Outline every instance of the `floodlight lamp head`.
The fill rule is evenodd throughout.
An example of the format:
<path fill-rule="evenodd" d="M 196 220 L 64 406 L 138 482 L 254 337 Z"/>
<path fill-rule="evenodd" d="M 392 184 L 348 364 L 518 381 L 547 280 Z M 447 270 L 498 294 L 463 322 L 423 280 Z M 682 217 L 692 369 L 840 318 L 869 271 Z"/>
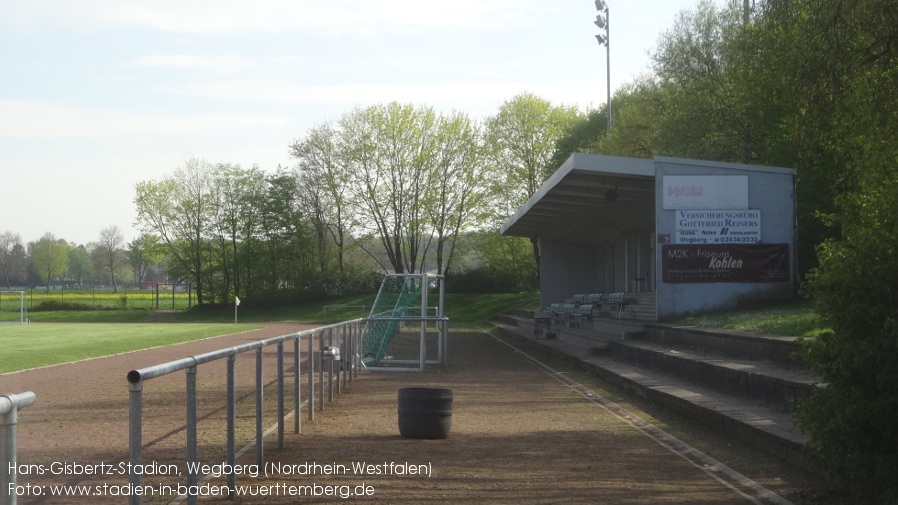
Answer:
<path fill-rule="evenodd" d="M 606 25 L 606 21 L 604 17 L 601 15 L 597 15 L 595 20 L 594 23 L 599 29 L 604 29 Z"/>
<path fill-rule="evenodd" d="M 595 0 L 595 6 L 598 11 L 603 11 L 607 9 L 607 6 L 603 0 Z"/>
<path fill-rule="evenodd" d="M 595 37 L 600 45 L 607 45 L 607 40 L 605 36 L 600 34 L 596 34 Z"/>

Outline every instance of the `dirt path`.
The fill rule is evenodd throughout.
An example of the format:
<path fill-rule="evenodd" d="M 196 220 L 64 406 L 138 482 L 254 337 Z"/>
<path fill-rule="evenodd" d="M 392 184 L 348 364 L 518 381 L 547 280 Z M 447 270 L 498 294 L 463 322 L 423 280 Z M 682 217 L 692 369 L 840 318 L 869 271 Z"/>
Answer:
<path fill-rule="evenodd" d="M 201 498 L 201 503 L 390 503 L 411 504 L 434 503 L 619 504 L 680 503 L 741 504 L 749 501 L 546 374 L 488 336 L 474 333 L 458 333 L 451 336 L 451 366 L 422 373 L 364 372 L 311 423 L 304 419 L 301 435 L 288 430 L 285 450 L 275 450 L 273 437 L 266 438 L 266 461 L 282 466 L 279 474 L 237 477 L 237 483 L 253 490 L 282 496 L 240 497 L 233 502 L 215 496 Z M 21 414 L 18 463 L 39 464 L 68 461 L 85 465 L 123 461 L 127 453 L 127 386 L 123 377 L 129 370 L 246 341 L 293 332 L 304 328 L 293 325 L 270 325 L 266 330 L 15 374 L 0 376 L 0 391 L 36 391 L 38 403 Z M 145 405 L 145 462 L 176 463 L 183 460 L 184 435 L 176 430 L 183 421 L 183 374 L 151 384 Z M 396 389 L 410 385 L 448 387 L 454 391 L 453 426 L 446 440 L 410 440 L 398 436 Z M 222 463 L 220 394 L 223 365 L 200 371 L 201 414 L 209 417 L 200 424 L 201 462 L 213 465 Z M 19 475 L 19 484 L 126 485 L 127 477 Z M 127 499 L 106 495 L 89 498 L 19 497 L 19 504 L 126 503 Z M 238 382 L 246 393 L 251 387 L 251 366 L 238 366 Z M 147 485 L 177 485 L 183 478 L 146 477 Z M 250 422 L 251 400 L 237 410 L 242 423 Z M 297 475 L 307 464 L 318 469 L 317 475 Z M 242 466 L 254 463 L 251 450 L 238 461 Z M 209 491 L 225 482 L 223 478 L 205 481 Z M 427 468 L 427 476 L 408 474 L 411 468 Z M 370 464 L 369 472 L 357 472 L 352 465 Z M 240 428 L 241 446 L 253 438 Z M 338 475 L 327 475 L 326 465 L 337 465 Z M 318 496 L 283 496 L 310 491 Z M 143 503 L 162 503 L 168 500 L 146 498 Z M 266 414 L 266 425 L 274 423 L 273 414 Z"/>

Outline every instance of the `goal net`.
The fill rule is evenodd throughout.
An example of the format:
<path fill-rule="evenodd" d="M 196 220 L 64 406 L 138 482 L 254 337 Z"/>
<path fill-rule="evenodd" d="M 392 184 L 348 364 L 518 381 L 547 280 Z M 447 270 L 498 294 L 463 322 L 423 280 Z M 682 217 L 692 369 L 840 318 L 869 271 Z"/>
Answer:
<path fill-rule="evenodd" d="M 25 291 L 16 291 L 6 290 L 0 292 L 0 323 L 28 323 L 27 310 L 25 302 Z"/>
<path fill-rule="evenodd" d="M 424 274 L 392 274 L 384 277 L 364 329 L 362 345 L 363 349 L 362 360 L 366 367 L 396 370 L 423 370 L 425 364 L 443 363 L 445 358 L 447 321 L 443 316 L 443 276 Z M 438 296 L 430 296 L 430 292 L 438 289 Z M 429 307 L 429 300 L 434 300 L 437 304 Z M 417 364 L 416 368 L 408 367 Z"/>

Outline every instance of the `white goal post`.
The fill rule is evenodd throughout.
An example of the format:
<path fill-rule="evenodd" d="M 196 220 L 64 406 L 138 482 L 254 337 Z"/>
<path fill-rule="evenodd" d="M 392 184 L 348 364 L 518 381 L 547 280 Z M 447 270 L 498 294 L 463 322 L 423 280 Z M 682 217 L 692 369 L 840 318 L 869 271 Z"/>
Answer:
<path fill-rule="evenodd" d="M 6 310 L 7 307 L 6 300 L 18 298 L 16 302 L 18 304 L 19 322 L 23 324 L 28 323 L 27 310 L 25 302 L 25 296 L 26 292 L 24 291 L 2 290 L 4 291 L 0 291 L 0 309 Z M 11 323 L 15 321 L 7 321 Z"/>

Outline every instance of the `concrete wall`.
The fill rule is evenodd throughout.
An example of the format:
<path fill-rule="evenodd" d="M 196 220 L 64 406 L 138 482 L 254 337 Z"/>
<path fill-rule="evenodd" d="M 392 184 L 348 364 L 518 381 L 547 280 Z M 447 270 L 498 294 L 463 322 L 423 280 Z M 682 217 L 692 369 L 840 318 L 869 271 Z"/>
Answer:
<path fill-rule="evenodd" d="M 662 246 L 655 247 L 655 271 L 657 275 L 657 299 L 659 319 L 680 315 L 735 307 L 740 302 L 751 300 L 787 299 L 794 297 L 796 284 L 795 251 L 795 228 L 794 171 L 787 169 L 706 162 L 668 158 L 656 158 L 656 220 L 655 224 L 657 237 L 676 236 L 676 210 L 663 209 L 663 177 L 669 175 L 744 175 L 748 177 L 748 208 L 761 210 L 761 244 L 789 244 L 790 274 L 787 282 L 728 282 L 664 283 L 662 276 Z"/>
<path fill-rule="evenodd" d="M 541 307 L 546 308 L 550 303 L 560 302 L 570 297 L 574 294 L 596 292 L 596 286 L 603 285 L 605 281 L 605 273 L 604 254 L 595 247 L 551 241 L 541 241 L 540 246 L 541 261 L 540 286 L 540 295 Z"/>
<path fill-rule="evenodd" d="M 577 244 L 545 240 L 541 241 L 541 251 L 540 300 L 543 309 L 552 303 L 561 302 L 575 294 L 650 291 L 654 288 L 653 255 L 653 246 L 648 232 L 619 238 L 613 243 L 598 245 Z M 636 282 L 637 277 L 646 280 Z"/>

